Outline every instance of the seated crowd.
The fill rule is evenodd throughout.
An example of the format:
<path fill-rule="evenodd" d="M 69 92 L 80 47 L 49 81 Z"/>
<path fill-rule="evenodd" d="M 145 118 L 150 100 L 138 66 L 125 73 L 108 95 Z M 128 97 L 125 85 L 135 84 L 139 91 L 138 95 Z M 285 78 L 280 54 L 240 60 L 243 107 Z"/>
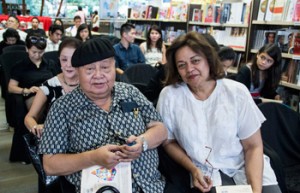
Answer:
<path fill-rule="evenodd" d="M 215 192 L 215 187 L 221 185 L 251 185 L 253 193 L 281 193 L 275 174 L 263 150 L 260 128 L 265 118 L 256 105 L 253 99 L 261 97 L 280 99 L 276 91 L 280 78 L 281 51 L 275 44 L 267 44 L 260 49 L 251 63 L 241 68 L 234 80 L 227 78 L 227 70 L 234 62 L 236 56 L 231 48 L 220 48 L 212 37 L 194 32 L 190 32 L 177 38 L 167 49 L 162 40 L 161 29 L 154 24 L 148 31 L 146 41 L 138 46 L 134 42 L 136 32 L 134 25 L 127 23 L 123 24 L 120 31 L 121 39 L 116 45 L 104 38 L 92 38 L 90 28 L 74 16 L 74 26 L 66 30 L 74 36 L 61 39 L 65 31 L 62 25 L 54 24 L 50 27 L 48 40 L 34 25 L 26 37 L 25 42 L 28 52 L 28 57 L 18 62 L 12 71 L 8 87 L 8 92 L 23 95 L 28 111 L 24 121 L 28 132 L 40 138 L 38 151 L 42 156 L 44 169 L 48 176 L 61 176 L 69 185 L 62 188 L 70 192 L 80 192 L 81 184 L 81 171 L 96 164 L 111 170 L 121 162 L 130 162 L 132 175 L 132 192 L 137 193 Z M 135 64 L 150 65 L 157 68 L 157 73 L 148 84 L 148 89 L 144 94 L 132 85 L 118 81 L 126 69 Z M 22 44 L 18 30 L 9 28 L 3 34 L 3 45 L 11 44 L 13 38 L 14 44 Z M 171 166 L 175 165 L 182 169 L 182 174 L 189 176 L 189 180 L 184 182 L 171 176 L 177 174 Z M 59 64 L 43 57 L 44 52 L 58 50 Z M 33 22 L 38 23 L 34 17 Z"/>

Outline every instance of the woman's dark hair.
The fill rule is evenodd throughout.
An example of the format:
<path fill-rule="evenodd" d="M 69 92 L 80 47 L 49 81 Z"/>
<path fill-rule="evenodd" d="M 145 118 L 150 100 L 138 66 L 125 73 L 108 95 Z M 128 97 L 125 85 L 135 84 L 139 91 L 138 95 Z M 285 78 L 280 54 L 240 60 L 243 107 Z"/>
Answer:
<path fill-rule="evenodd" d="M 16 30 L 12 28 L 8 28 L 3 34 L 3 39 L 6 43 L 7 39 L 7 38 L 11 38 L 12 37 L 17 39 L 17 43 L 20 39 L 20 36 L 18 32 L 17 30 L 16 32 Z"/>
<path fill-rule="evenodd" d="M 251 76 L 254 87 L 255 88 L 259 87 L 260 82 L 259 77 L 259 71 L 260 71 L 257 64 L 257 58 L 260 54 L 264 53 L 271 57 L 274 61 L 274 62 L 271 66 L 271 67 L 266 70 L 263 71 L 264 74 L 266 78 L 265 81 L 264 85 L 269 88 L 277 88 L 281 78 L 281 51 L 279 47 L 275 44 L 267 44 L 265 45 L 259 49 L 258 53 L 253 57 L 251 68 Z"/>
<path fill-rule="evenodd" d="M 156 44 L 156 48 L 161 52 L 162 52 L 162 47 L 163 43 L 162 38 L 162 32 L 160 28 L 156 25 L 152 25 L 148 31 L 147 36 L 146 45 L 147 43 L 147 50 L 149 50 L 150 52 L 151 48 L 151 39 L 150 37 L 151 31 L 155 30 L 156 31 L 160 34 L 160 38 L 158 40 Z"/>
<path fill-rule="evenodd" d="M 78 40 L 82 40 L 82 38 L 80 36 L 80 32 L 85 29 L 88 29 L 89 34 L 88 39 L 91 39 L 92 37 L 92 35 L 90 27 L 86 24 L 82 24 L 78 27 L 77 32 L 75 38 L 80 39 Z"/>
<path fill-rule="evenodd" d="M 60 43 L 58 51 L 58 53 L 59 57 L 62 51 L 65 47 L 75 48 L 75 49 L 79 47 L 82 43 L 83 42 L 78 39 L 73 37 L 65 37 L 67 38 L 63 38 L 65 39 Z"/>
<path fill-rule="evenodd" d="M 96 9 L 94 12 L 95 15 L 98 15 L 98 11 Z"/>
<path fill-rule="evenodd" d="M 64 33 L 64 26 L 63 22 L 60 18 L 56 18 L 53 23 L 53 24 L 57 25 L 59 24 L 56 24 L 56 21 L 58 21 L 62 24 L 61 25 Z"/>
<path fill-rule="evenodd" d="M 179 83 L 183 81 L 180 77 L 179 73 L 177 69 L 175 57 L 178 50 L 186 46 L 193 50 L 195 52 L 205 57 L 206 57 L 208 63 L 209 69 L 209 74 L 210 78 L 216 80 L 224 77 L 224 71 L 219 59 L 217 53 L 207 40 L 203 35 L 193 31 L 180 36 L 174 40 L 170 47 L 168 48 L 166 53 L 167 57 L 166 72 L 166 79 L 165 84 L 168 85 Z"/>
<path fill-rule="evenodd" d="M 39 49 L 42 50 L 44 50 L 45 49 L 47 45 L 47 41 L 46 38 L 44 38 L 40 33 L 32 32 L 34 33 L 29 33 L 26 38 L 25 43 L 27 48 L 29 49 L 33 46 L 34 46 Z"/>

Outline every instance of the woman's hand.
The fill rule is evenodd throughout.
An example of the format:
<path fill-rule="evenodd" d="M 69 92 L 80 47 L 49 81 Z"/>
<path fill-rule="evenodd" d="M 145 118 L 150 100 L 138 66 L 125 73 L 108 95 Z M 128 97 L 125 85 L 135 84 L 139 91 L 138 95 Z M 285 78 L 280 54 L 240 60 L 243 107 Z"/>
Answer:
<path fill-rule="evenodd" d="M 198 188 L 201 192 L 206 192 L 210 191 L 210 188 L 211 190 L 213 184 L 211 179 L 207 176 L 204 176 L 200 169 L 199 168 L 195 168 L 194 171 L 191 172 L 192 176 L 192 180 L 194 187 Z"/>
<path fill-rule="evenodd" d="M 39 138 L 41 137 L 43 131 L 44 125 L 43 124 L 39 124 L 34 126 L 30 129 L 30 132 L 35 135 Z"/>

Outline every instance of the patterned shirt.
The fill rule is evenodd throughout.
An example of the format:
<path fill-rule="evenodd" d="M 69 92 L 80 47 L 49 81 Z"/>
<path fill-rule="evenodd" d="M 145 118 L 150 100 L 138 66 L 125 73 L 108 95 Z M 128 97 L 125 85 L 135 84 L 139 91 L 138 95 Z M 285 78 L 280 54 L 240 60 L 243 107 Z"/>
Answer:
<path fill-rule="evenodd" d="M 55 43 L 52 41 L 53 40 L 47 39 L 47 46 L 45 50 L 45 52 L 58 51 L 60 43 L 62 42 L 60 41 L 57 43 Z"/>
<path fill-rule="evenodd" d="M 95 104 L 85 95 L 80 87 L 77 88 L 70 93 L 59 98 L 52 106 L 47 117 L 41 143 L 39 149 L 40 154 L 77 153 L 79 153 L 95 149 L 106 144 L 125 144 L 125 139 L 132 135 L 138 136 L 146 132 L 146 125 L 151 121 L 162 121 L 160 116 L 150 102 L 133 86 L 123 83 L 116 83 L 112 92 L 112 103 L 109 112 L 104 111 Z M 162 193 L 164 190 L 165 183 L 158 169 L 158 154 L 157 149 L 152 149 L 142 153 L 139 159 L 132 161 L 132 184 L 133 192 L 137 193 L 142 191 L 145 193 Z M 77 172 L 66 177 L 69 181 L 76 186 L 77 193 L 80 189 L 81 172 Z M 133 113 L 132 104 L 136 104 L 140 110 L 137 118 Z"/>
<path fill-rule="evenodd" d="M 143 63 L 143 64 L 145 63 L 145 59 L 144 55 L 139 47 L 140 46 L 138 46 L 134 44 L 130 44 L 128 48 L 127 49 L 119 42 L 118 44 L 114 45 L 114 47 L 116 54 L 115 59 L 116 63 L 116 67 L 122 69 L 123 71 L 127 69 L 127 67 L 134 64 Z"/>

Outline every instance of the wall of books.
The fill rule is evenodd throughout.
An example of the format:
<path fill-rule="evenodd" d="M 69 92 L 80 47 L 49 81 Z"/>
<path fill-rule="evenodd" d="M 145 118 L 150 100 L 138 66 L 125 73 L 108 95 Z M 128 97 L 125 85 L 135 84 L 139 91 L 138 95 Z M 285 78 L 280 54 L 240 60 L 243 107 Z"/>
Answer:
<path fill-rule="evenodd" d="M 283 87 L 281 94 L 285 102 L 295 109 L 299 111 L 299 101 L 300 79 L 300 0 L 256 0 L 254 3 L 254 7 L 253 18 L 251 24 L 251 35 L 249 36 L 250 42 L 251 53 L 256 53 L 260 47 L 267 43 L 276 43 L 282 51 L 282 71 L 283 71 L 281 84 Z"/>

